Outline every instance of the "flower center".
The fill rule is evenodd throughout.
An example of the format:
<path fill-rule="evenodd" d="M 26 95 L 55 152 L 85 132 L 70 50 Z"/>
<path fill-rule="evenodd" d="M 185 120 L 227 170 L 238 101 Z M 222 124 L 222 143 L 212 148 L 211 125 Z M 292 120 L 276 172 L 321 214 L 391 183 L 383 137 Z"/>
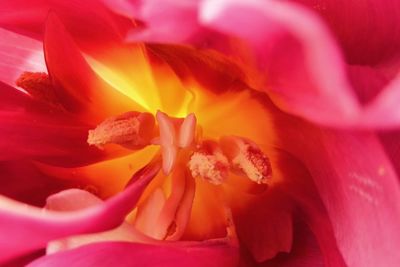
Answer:
<path fill-rule="evenodd" d="M 186 166 L 193 178 L 203 179 L 214 185 L 221 185 L 227 178 L 230 171 L 245 177 L 258 184 L 267 184 L 271 178 L 272 171 L 269 159 L 256 143 L 244 137 L 234 136 L 222 136 L 217 140 L 203 138 L 201 128 L 197 123 L 196 116 L 192 113 L 183 118 L 171 117 L 159 110 L 154 117 L 151 113 L 130 112 L 114 117 L 109 118 L 102 122 L 94 129 L 89 131 L 87 142 L 100 148 L 107 144 L 114 143 L 135 150 L 143 148 L 149 145 L 159 145 L 162 158 L 162 167 L 164 175 L 169 175 L 176 166 Z"/>

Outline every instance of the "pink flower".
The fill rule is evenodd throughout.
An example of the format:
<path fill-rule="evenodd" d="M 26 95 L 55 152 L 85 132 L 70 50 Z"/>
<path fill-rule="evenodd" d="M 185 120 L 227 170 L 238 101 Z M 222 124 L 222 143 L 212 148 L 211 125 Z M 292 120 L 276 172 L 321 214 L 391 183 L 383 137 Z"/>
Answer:
<path fill-rule="evenodd" d="M 13 267 L 28 263 L 32 266 L 133 266 L 304 266 L 398 266 L 400 259 L 395 250 L 400 243 L 400 200 L 398 152 L 399 92 L 398 66 L 400 37 L 397 30 L 399 3 L 389 0 L 371 4 L 367 1 L 280 1 L 258 0 L 74 1 L 40 0 L 28 1 L 2 1 L 0 8 L 0 113 L 1 183 L 0 214 L 0 262 Z"/>

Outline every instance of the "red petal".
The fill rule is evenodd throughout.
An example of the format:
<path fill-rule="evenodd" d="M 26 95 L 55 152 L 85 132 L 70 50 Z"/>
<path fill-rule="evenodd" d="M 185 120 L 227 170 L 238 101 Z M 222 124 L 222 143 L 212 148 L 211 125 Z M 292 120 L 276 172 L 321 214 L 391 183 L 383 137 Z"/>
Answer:
<path fill-rule="evenodd" d="M 293 247 L 290 253 L 286 254 L 281 254 L 272 260 L 268 261 L 261 265 L 263 267 L 311 267 L 309 266 L 315 267 L 338 266 L 336 265 L 325 265 L 325 263 L 318 244 L 316 239 L 314 235 L 307 226 L 303 223 L 295 223 L 294 232 L 294 240 Z"/>
<path fill-rule="evenodd" d="M 27 158 L 39 160 L 57 165 L 66 166 L 77 165 L 98 160 L 104 156 L 104 152 L 89 146 L 86 142 L 88 131 L 90 127 L 81 124 L 72 119 L 53 114 L 52 116 L 35 114 L 31 114 L 24 112 L 12 112 L 0 111 L 0 148 L 3 152 L 0 156 L 0 160 L 5 160 Z"/>
<path fill-rule="evenodd" d="M 46 61 L 50 76 L 54 84 L 57 95 L 67 109 L 73 112 L 82 112 L 94 122 L 98 122 L 109 116 L 123 113 L 130 110 L 135 109 L 135 103 L 119 93 L 115 89 L 108 85 L 96 75 L 85 60 L 78 48 L 66 31 L 66 30 L 57 17 L 52 12 L 47 19 L 44 44 Z"/>
<path fill-rule="evenodd" d="M 236 194 L 237 199 L 236 202 L 247 202 L 247 208 L 234 212 L 234 218 L 237 231 L 238 237 L 250 251 L 257 262 L 262 262 L 266 260 L 274 258 L 280 252 L 290 252 L 292 247 L 293 230 L 292 223 L 292 213 L 289 200 L 285 198 L 284 193 L 276 188 L 269 189 L 264 195 L 250 196 Z"/>
<path fill-rule="evenodd" d="M 31 100 L 28 95 L 20 91 L 1 82 L 0 83 L 0 109 L 1 111 L 6 110 L 20 110 L 24 108 Z"/>
<path fill-rule="evenodd" d="M 14 161 L 0 161 L 0 174 L 1 172 L 0 181 L 1 186 L 0 189 L 0 194 L 8 197 L 28 204 L 43 207 L 47 196 L 64 189 L 72 186 L 71 182 L 58 180 L 44 174 L 33 165 L 30 161 L 22 160 L 18 160 Z"/>
<path fill-rule="evenodd" d="M 0 10 L 0 25 L 5 28 L 36 38 L 42 39 L 43 30 L 43 26 L 50 11 L 54 12 L 60 17 L 79 44 L 89 50 L 97 49 L 102 47 L 106 47 L 112 42 L 118 42 L 122 38 L 122 33 L 126 31 L 126 26 L 131 25 L 129 22 L 116 17 L 105 8 L 100 1 L 94 0 L 88 0 L 83 2 L 78 0 L 62 1 L 64 0 L 34 0 L 30 1 L 20 0 L 3 0 Z"/>

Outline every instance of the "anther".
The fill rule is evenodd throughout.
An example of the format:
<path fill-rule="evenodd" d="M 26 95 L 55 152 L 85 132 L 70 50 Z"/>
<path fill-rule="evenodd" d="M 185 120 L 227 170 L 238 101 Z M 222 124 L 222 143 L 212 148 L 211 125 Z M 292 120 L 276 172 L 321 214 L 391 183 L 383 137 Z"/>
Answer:
<path fill-rule="evenodd" d="M 149 145 L 152 138 L 155 124 L 154 118 L 150 113 L 128 112 L 114 117 L 112 117 L 107 119 L 98 125 L 94 130 L 90 130 L 89 132 L 87 141 L 89 145 L 94 145 L 100 148 L 107 144 L 113 143 L 118 144 L 131 149 L 139 149 Z"/>
<path fill-rule="evenodd" d="M 200 177 L 209 182 L 216 185 L 222 184 L 228 176 L 229 168 L 229 164 L 228 160 L 224 155 L 216 142 L 209 140 L 204 141 L 192 155 L 188 163 L 188 167 L 190 170 L 193 177 Z"/>
<path fill-rule="evenodd" d="M 16 85 L 28 92 L 30 96 L 36 100 L 43 102 L 55 108 L 59 109 L 63 109 L 56 95 L 48 74 L 41 72 L 23 72 L 16 81 Z"/>
<path fill-rule="evenodd" d="M 231 164 L 231 167 L 236 171 L 246 176 L 251 180 L 259 184 L 266 183 L 268 182 L 272 175 L 272 170 L 270 162 L 268 158 L 255 143 L 251 141 L 240 137 L 231 136 L 227 137 L 222 137 L 220 140 L 220 144 L 222 149 L 224 153 L 228 158 Z"/>

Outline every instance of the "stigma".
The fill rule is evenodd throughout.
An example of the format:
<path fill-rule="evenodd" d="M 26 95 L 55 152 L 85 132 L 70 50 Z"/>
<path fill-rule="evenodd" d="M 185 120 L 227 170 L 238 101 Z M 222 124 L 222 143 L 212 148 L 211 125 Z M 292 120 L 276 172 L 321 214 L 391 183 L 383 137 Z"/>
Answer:
<path fill-rule="evenodd" d="M 109 118 L 102 122 L 94 129 L 89 131 L 87 141 L 89 145 L 94 145 L 101 148 L 105 145 L 112 143 L 132 149 L 141 149 L 150 145 L 159 146 L 162 159 L 162 170 L 165 175 L 169 175 L 178 166 L 184 166 L 194 179 L 202 179 L 214 185 L 222 185 L 232 172 L 245 177 L 258 184 L 266 184 L 272 179 L 272 168 L 268 157 L 256 143 L 244 137 L 230 135 L 221 137 L 217 140 L 205 138 L 199 134 L 196 116 L 192 113 L 183 118 L 173 118 L 159 110 L 154 117 L 151 113 L 128 112 L 118 116 Z"/>

